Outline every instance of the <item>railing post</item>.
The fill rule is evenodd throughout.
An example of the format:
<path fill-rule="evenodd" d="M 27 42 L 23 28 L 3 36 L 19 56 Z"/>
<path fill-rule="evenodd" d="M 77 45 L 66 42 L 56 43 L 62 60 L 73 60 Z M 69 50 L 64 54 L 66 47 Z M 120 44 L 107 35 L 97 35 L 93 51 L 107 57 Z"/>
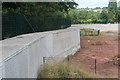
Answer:
<path fill-rule="evenodd" d="M 100 30 L 98 30 L 98 36 L 100 34 Z"/>
<path fill-rule="evenodd" d="M 45 57 L 43 57 L 43 65 L 45 62 Z"/>
<path fill-rule="evenodd" d="M 95 75 L 96 73 L 96 58 L 95 60 L 95 64 L 94 62 L 95 70 Z"/>

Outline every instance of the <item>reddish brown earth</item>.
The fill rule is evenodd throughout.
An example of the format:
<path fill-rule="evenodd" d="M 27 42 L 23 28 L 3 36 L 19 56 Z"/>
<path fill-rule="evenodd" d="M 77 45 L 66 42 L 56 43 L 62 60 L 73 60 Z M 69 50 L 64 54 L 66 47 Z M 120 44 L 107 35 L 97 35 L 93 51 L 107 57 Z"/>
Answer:
<path fill-rule="evenodd" d="M 90 72 L 94 73 L 95 66 L 94 68 L 95 60 L 95 58 L 97 62 L 96 63 L 96 74 L 101 76 L 104 77 L 118 77 L 118 61 L 120 58 L 118 56 L 118 37 L 108 36 L 82 36 L 81 39 L 81 50 L 76 53 L 72 58 L 72 61 L 77 64 L 81 67 L 81 66 L 83 67 L 84 65 L 84 69 L 85 67 L 87 71 Z"/>

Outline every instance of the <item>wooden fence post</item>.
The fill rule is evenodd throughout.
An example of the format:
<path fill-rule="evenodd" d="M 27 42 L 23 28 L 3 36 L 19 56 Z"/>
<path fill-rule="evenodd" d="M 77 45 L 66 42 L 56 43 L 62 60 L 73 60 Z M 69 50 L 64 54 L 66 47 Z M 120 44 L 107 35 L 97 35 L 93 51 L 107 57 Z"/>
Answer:
<path fill-rule="evenodd" d="M 95 70 L 95 75 L 96 73 L 96 58 L 94 64 L 95 68 L 94 66 Z"/>

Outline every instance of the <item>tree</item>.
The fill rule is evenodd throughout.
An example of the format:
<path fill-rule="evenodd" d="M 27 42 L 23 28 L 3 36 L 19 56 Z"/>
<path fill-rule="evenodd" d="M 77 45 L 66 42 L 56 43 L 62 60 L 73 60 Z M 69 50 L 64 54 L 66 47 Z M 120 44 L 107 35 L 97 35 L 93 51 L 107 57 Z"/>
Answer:
<path fill-rule="evenodd" d="M 79 16 L 79 11 L 75 9 L 71 9 L 73 10 L 69 11 L 69 17 L 71 18 L 72 24 L 77 24 L 78 22 L 79 17 L 78 19 Z"/>
<path fill-rule="evenodd" d="M 9 13 L 13 12 L 11 13 L 21 14 L 21 13 L 27 16 L 55 16 L 53 17 L 58 16 L 62 16 L 62 17 L 66 14 L 68 14 L 68 11 L 71 9 L 75 9 L 78 4 L 74 2 L 4 2 L 2 6 L 3 6 L 3 14 Z"/>
<path fill-rule="evenodd" d="M 97 7 L 94 9 L 101 9 L 101 7 Z"/>
<path fill-rule="evenodd" d="M 100 18 L 103 22 L 108 23 L 109 21 L 109 16 L 107 12 L 108 11 L 103 10 L 101 14 L 100 13 Z"/>
<path fill-rule="evenodd" d="M 113 2 L 109 2 L 108 8 L 109 18 L 112 23 L 114 21 L 115 22 L 117 18 L 117 1 Z"/>
<path fill-rule="evenodd" d="M 73 24 L 81 23 L 82 24 L 87 23 L 85 24 L 90 23 L 96 23 L 100 21 L 99 18 L 100 20 L 100 13 L 98 12 L 90 11 L 79 9 L 74 9 L 70 11 L 69 14 L 70 17 Z"/>
<path fill-rule="evenodd" d="M 120 24 L 120 0 L 118 3 L 117 14 L 117 22 L 119 22 Z"/>

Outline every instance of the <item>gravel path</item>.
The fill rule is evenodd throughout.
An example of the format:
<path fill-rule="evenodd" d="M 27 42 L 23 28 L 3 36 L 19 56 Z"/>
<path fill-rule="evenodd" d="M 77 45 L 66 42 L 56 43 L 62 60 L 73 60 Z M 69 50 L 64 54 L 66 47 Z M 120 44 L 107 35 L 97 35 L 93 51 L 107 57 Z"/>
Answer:
<path fill-rule="evenodd" d="M 120 24 L 92 24 L 90 25 L 72 25 L 72 27 L 85 28 L 89 28 L 96 29 L 102 31 L 118 31 L 118 28 L 120 31 L 119 26 L 120 28 Z"/>

